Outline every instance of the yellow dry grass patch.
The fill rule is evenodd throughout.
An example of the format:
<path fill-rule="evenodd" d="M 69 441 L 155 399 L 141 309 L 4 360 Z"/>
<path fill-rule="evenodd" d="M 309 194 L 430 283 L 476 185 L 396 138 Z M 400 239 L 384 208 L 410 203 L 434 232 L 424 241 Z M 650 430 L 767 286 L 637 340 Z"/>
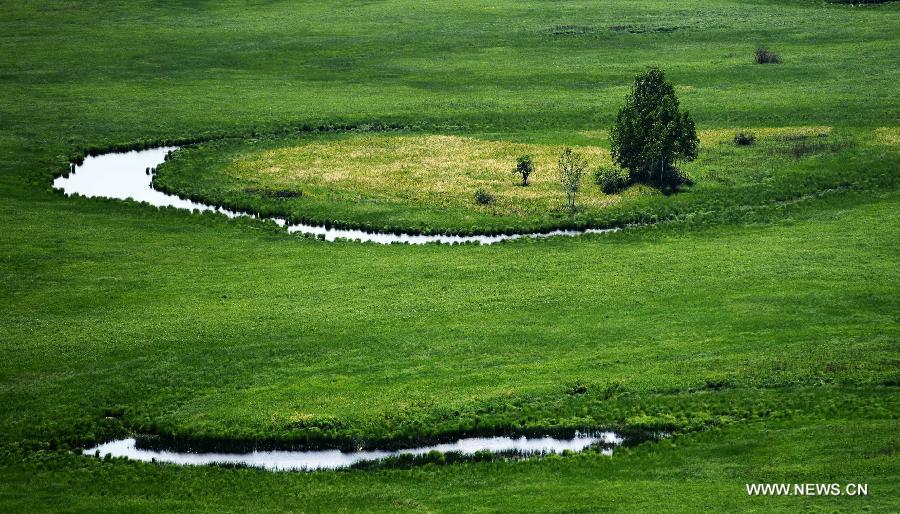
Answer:
<path fill-rule="evenodd" d="M 560 208 L 565 198 L 557 179 L 557 162 L 563 146 L 480 140 L 466 137 L 442 135 L 413 136 L 365 135 L 275 149 L 245 156 L 233 162 L 228 171 L 230 175 L 276 187 L 302 188 L 305 193 L 324 197 L 337 195 L 344 199 L 386 199 L 440 206 L 466 206 L 512 213 Z M 604 195 L 592 181 L 593 170 L 601 164 L 611 164 L 607 149 L 591 146 L 575 148 L 588 160 L 589 167 L 584 176 L 578 202 L 581 207 L 598 207 L 618 201 L 617 197 Z M 518 156 L 529 154 L 535 161 L 535 172 L 530 176 L 528 188 L 519 186 L 520 177 L 512 173 Z M 473 195 L 478 188 L 487 191 L 496 197 L 494 206 L 474 206 Z"/>
<path fill-rule="evenodd" d="M 900 146 L 900 127 L 896 126 L 890 127 L 880 127 L 875 130 L 875 138 L 877 142 L 890 146 Z"/>

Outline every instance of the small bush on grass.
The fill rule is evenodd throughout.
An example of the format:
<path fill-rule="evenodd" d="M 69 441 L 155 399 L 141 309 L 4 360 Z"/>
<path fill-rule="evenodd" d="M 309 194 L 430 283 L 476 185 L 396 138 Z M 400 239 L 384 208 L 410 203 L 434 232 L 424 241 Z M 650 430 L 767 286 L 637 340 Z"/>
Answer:
<path fill-rule="evenodd" d="M 742 131 L 737 133 L 734 137 L 734 143 L 739 146 L 747 146 L 755 144 L 755 135 L 751 132 L 744 132 Z"/>
<path fill-rule="evenodd" d="M 474 196 L 475 202 L 480 205 L 486 205 L 493 204 L 495 199 L 493 195 L 482 189 L 475 190 Z"/>
<path fill-rule="evenodd" d="M 781 63 L 780 57 L 775 53 L 771 51 L 764 47 L 758 47 L 755 52 L 755 62 L 758 64 L 776 64 Z"/>
<path fill-rule="evenodd" d="M 588 392 L 589 388 L 589 384 L 581 380 L 579 380 L 569 385 L 566 391 L 568 395 L 582 395 Z"/>
<path fill-rule="evenodd" d="M 626 188 L 629 184 L 629 172 L 613 166 L 601 166 L 594 171 L 594 181 L 600 188 L 604 194 L 615 194 L 620 192 Z"/>

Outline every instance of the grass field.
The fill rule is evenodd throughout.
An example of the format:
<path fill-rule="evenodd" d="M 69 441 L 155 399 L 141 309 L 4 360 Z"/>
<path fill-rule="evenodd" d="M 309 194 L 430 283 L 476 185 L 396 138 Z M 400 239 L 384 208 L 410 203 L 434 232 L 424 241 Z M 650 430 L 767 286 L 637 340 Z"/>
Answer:
<path fill-rule="evenodd" d="M 606 133 L 574 132 L 567 138 L 590 143 L 574 147 L 589 163 L 578 196 L 576 213 L 569 211 L 556 169 L 562 146 L 538 142 L 511 142 L 502 136 L 540 141 L 541 134 L 482 134 L 480 139 L 450 135 L 427 135 L 352 133 L 213 142 L 184 150 L 159 167 L 154 183 L 161 189 L 205 202 L 305 222 L 388 232 L 396 230 L 422 232 L 487 233 L 548 230 L 557 228 L 606 227 L 678 218 L 702 211 L 718 211 L 790 200 L 826 189 L 894 180 L 896 159 L 882 157 L 894 148 L 895 128 L 868 130 L 817 126 L 807 127 L 756 128 L 757 142 L 748 148 L 733 144 L 738 128 L 701 131 L 703 149 L 698 159 L 680 167 L 694 182 L 677 195 L 665 197 L 656 189 L 637 184 L 618 194 L 604 194 L 592 177 L 597 166 L 611 166 Z M 533 155 L 536 169 L 527 188 L 520 185 L 521 178 L 511 172 L 519 155 Z M 488 205 L 478 205 L 473 196 L 480 189 L 494 197 Z"/>
<path fill-rule="evenodd" d="M 627 2 L 2 2 L 0 42 L 0 511 L 327 511 L 356 510 L 681 511 L 716 510 L 893 511 L 900 493 L 900 328 L 898 168 L 900 161 L 900 7 L 893 2 L 862 8 L 812 1 L 655 1 Z M 504 161 L 525 148 L 547 157 L 564 145 L 607 151 L 606 132 L 636 73 L 651 65 L 663 66 L 701 132 L 701 156 L 687 167 L 697 184 L 684 194 L 606 196 L 586 189 L 581 213 L 558 212 L 548 178 L 537 174 L 527 209 L 500 201 L 497 213 L 471 205 L 472 178 L 437 187 L 447 205 L 435 206 L 436 193 L 376 178 L 414 151 L 433 156 L 430 137 L 465 147 L 466 161 L 503 157 L 484 178 L 502 199 L 521 193 Z M 190 468 L 90 458 L 72 453 L 71 448 L 134 433 L 221 444 L 275 443 L 363 444 L 412 442 L 457 433 L 585 428 L 666 428 L 673 436 L 613 453 L 317 473 L 279 473 L 215 467 Z M 461 231 L 641 222 L 651 224 L 613 234 L 462 247 L 330 243 L 286 235 L 269 224 L 148 207 L 132 202 L 65 197 L 51 190 L 51 179 L 85 150 L 181 139 L 208 140 L 161 167 L 159 180 L 168 188 L 236 207 L 362 226 Z M 869 483 L 866 497 L 748 497 L 745 483 Z M 315 155 L 329 161 L 373 144 L 386 155 L 372 169 L 351 158 L 342 164 L 340 181 L 304 174 Z M 751 59 L 758 44 L 779 53 L 781 65 L 755 65 Z M 758 144 L 739 148 L 729 141 L 737 130 L 754 130 Z M 302 189 L 305 197 L 281 199 L 258 193 L 270 189 Z M 360 208 L 359 196 L 382 195 L 379 209 Z M 420 177 L 425 183 L 444 173 L 439 164 Z"/>

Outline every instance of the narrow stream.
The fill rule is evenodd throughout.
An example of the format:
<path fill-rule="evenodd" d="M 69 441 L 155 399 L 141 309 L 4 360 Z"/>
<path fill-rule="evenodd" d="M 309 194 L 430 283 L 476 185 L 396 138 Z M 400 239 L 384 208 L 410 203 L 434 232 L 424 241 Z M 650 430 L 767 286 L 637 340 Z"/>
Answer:
<path fill-rule="evenodd" d="M 131 199 L 148 203 L 158 207 L 173 207 L 192 210 L 217 212 L 229 217 L 246 216 L 257 217 L 249 214 L 197 202 L 153 189 L 151 174 L 146 170 L 154 169 L 164 161 L 167 153 L 177 150 L 177 147 L 160 147 L 151 149 L 86 157 L 81 165 L 76 165 L 68 175 L 57 177 L 52 185 L 68 195 L 77 194 L 86 197 L 101 197 L 117 199 Z M 375 233 L 360 230 L 329 228 L 324 226 L 303 224 L 287 224 L 283 218 L 267 218 L 286 228 L 289 233 L 301 233 L 323 237 L 328 241 L 343 239 L 384 244 L 399 243 L 413 244 L 438 243 L 455 244 L 473 242 L 489 244 L 526 237 L 574 236 L 584 234 L 594 234 L 618 231 L 613 229 L 557 230 L 545 233 L 525 233 L 509 235 L 478 235 L 470 236 Z"/>
<path fill-rule="evenodd" d="M 203 465 L 220 464 L 243 465 L 276 471 L 309 471 L 347 468 L 361 462 L 382 460 L 403 455 L 424 455 L 434 451 L 442 453 L 455 452 L 468 455 L 486 451 L 494 453 L 509 452 L 524 456 L 541 454 L 560 453 L 566 450 L 577 452 L 592 446 L 599 446 L 603 454 L 611 456 L 614 447 L 622 444 L 624 439 L 613 432 L 602 432 L 591 434 L 578 433 L 571 439 L 512 437 L 463 438 L 456 442 L 390 451 L 380 450 L 345 452 L 334 450 L 291 451 L 287 450 L 255 451 L 247 453 L 179 452 L 174 451 L 141 449 L 133 438 L 118 440 L 102 444 L 84 451 L 85 455 L 120 457 L 147 462 L 157 462 L 184 465 Z"/>

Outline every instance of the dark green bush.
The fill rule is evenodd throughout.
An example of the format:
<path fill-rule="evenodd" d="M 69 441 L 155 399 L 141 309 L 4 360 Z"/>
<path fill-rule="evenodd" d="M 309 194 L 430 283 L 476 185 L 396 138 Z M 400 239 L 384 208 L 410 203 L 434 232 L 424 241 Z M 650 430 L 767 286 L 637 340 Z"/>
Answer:
<path fill-rule="evenodd" d="M 600 188 L 604 194 L 615 194 L 625 189 L 629 184 L 629 175 L 627 171 L 613 166 L 601 166 L 594 171 L 594 181 Z"/>
<path fill-rule="evenodd" d="M 737 133 L 734 137 L 734 143 L 739 146 L 747 146 L 755 144 L 755 135 L 751 132 L 746 132 L 742 131 Z"/>
<path fill-rule="evenodd" d="M 474 196 L 475 202 L 480 205 L 485 205 L 492 204 L 495 200 L 493 195 L 482 189 L 475 190 Z"/>
<path fill-rule="evenodd" d="M 755 62 L 758 64 L 770 64 L 768 63 L 776 64 L 781 63 L 780 57 L 775 53 L 771 51 L 764 47 L 758 47 L 755 52 Z"/>

